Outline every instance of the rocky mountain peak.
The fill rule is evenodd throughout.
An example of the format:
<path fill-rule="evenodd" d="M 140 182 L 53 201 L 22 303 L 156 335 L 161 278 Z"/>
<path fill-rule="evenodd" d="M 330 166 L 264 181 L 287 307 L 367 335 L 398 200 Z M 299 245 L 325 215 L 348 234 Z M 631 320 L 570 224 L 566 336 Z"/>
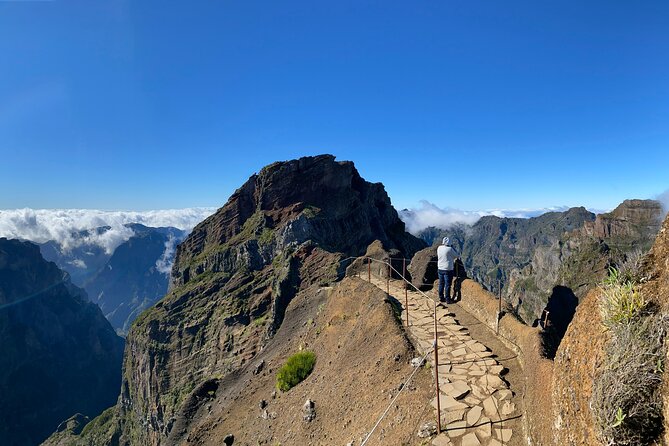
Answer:
<path fill-rule="evenodd" d="M 182 433 L 180 425 L 189 419 L 188 410 L 199 400 L 201 389 L 215 387 L 226 377 L 233 377 L 259 353 L 270 347 L 277 332 L 281 328 L 296 296 L 313 293 L 343 277 L 345 264 L 342 260 L 350 256 L 364 255 L 368 246 L 375 241 L 400 256 L 410 257 L 426 244 L 407 233 L 383 186 L 364 181 L 351 162 L 338 162 L 329 154 L 270 164 L 250 177 L 217 212 L 199 224 L 177 249 L 170 290 L 163 299 L 136 319 L 128 333 L 121 396 L 111 419 L 117 419 L 121 444 L 161 444 Z"/>
<path fill-rule="evenodd" d="M 321 155 L 270 164 L 254 175 L 232 195 L 224 207 L 194 228 L 191 234 L 178 248 L 172 275 L 174 286 L 184 285 L 193 277 L 193 266 L 197 275 L 211 267 L 211 260 L 193 265 L 194 259 L 203 260 L 203 256 L 215 246 L 246 245 L 247 250 L 258 251 L 250 240 L 256 239 L 261 243 L 271 238 L 277 250 L 282 251 L 288 243 L 299 244 L 309 240 L 331 252 L 339 252 L 349 255 L 362 255 L 369 244 L 378 239 L 389 249 L 397 249 L 405 255 L 411 254 L 421 248 L 422 242 L 407 233 L 382 184 L 365 182 L 350 161 L 336 161 L 333 155 Z M 273 259 L 266 257 L 269 252 L 261 252 L 259 262 L 252 262 L 257 268 Z"/>
<path fill-rule="evenodd" d="M 649 249 L 661 225 L 664 214 L 661 203 L 655 200 L 630 199 L 623 202 L 611 212 L 599 214 L 594 222 L 586 223 L 583 228 L 584 235 L 606 240 L 609 245 L 629 248 L 633 245 L 645 251 Z"/>

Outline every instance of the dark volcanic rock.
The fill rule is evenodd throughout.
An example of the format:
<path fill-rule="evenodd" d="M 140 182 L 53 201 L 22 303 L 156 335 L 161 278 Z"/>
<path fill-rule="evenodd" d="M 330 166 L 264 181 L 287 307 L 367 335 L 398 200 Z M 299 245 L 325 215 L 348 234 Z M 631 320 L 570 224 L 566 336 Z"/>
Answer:
<path fill-rule="evenodd" d="M 382 185 L 365 182 L 350 162 L 336 162 L 333 156 L 324 155 L 271 164 L 253 176 L 231 196 L 226 205 L 196 227 L 178 248 L 172 273 L 173 279 L 169 293 L 158 304 L 141 314 L 130 329 L 124 361 L 124 376 L 117 413 L 120 419 L 121 444 L 177 444 L 185 438 L 189 417 L 201 399 L 197 393 L 201 384 L 230 376 L 251 360 L 272 338 L 282 323 L 289 303 L 299 291 L 330 284 L 343 276 L 343 258 L 364 254 L 369 244 L 378 239 L 385 248 L 405 257 L 424 247 L 424 243 L 406 232 Z"/>
<path fill-rule="evenodd" d="M 431 289 L 436 279 L 437 281 L 437 256 L 435 247 L 428 247 L 416 253 L 412 259 L 408 269 L 411 275 L 413 285 L 421 290 L 425 291 Z"/>
<path fill-rule="evenodd" d="M 0 445 L 37 445 L 54 431 L 61 422 L 76 413 L 95 416 L 116 402 L 121 379 L 121 360 L 124 340 L 117 336 L 97 306 L 88 301 L 84 292 L 70 283 L 69 277 L 54 264 L 43 259 L 37 246 L 31 243 L 0 238 L 0 396 Z"/>

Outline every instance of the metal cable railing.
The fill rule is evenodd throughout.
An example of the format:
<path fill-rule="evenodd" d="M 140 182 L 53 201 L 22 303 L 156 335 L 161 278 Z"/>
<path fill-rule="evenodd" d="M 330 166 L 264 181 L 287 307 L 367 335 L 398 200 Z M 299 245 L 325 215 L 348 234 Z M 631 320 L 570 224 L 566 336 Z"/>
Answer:
<path fill-rule="evenodd" d="M 440 395 L 439 386 L 439 366 L 453 364 L 453 362 L 440 364 L 438 358 L 438 333 L 437 301 L 418 288 L 410 281 L 406 277 L 406 258 L 387 258 L 388 261 L 377 259 L 367 256 L 361 257 L 349 257 L 341 260 L 340 263 L 350 261 L 363 260 L 367 266 L 368 280 L 372 284 L 372 273 L 371 266 L 372 262 L 383 265 L 387 268 L 386 283 L 387 294 L 390 295 L 390 284 L 391 276 L 393 272 L 404 282 L 405 296 L 405 307 L 407 328 L 410 324 L 409 319 L 408 292 L 408 287 L 412 288 L 423 297 L 426 302 L 427 309 L 433 312 L 435 336 L 432 347 L 432 351 L 435 355 L 435 385 L 437 408 L 437 431 L 438 433 L 448 430 L 465 429 L 479 426 L 473 426 L 453 428 L 442 430 L 441 425 Z M 502 415 L 499 410 L 499 406 L 495 404 L 498 420 L 494 422 L 490 420 L 490 424 L 499 424 L 503 429 L 503 423 L 520 417 L 523 415 L 503 419 Z M 370 433 L 366 436 L 362 445 L 366 444 L 374 431 L 385 417 L 389 409 L 397 398 L 398 393 L 391 404 L 381 416 Z M 392 264 L 393 260 L 397 261 L 401 260 L 403 265 L 403 271 L 401 274 Z M 487 358 L 483 358 L 479 353 L 474 351 L 479 360 L 487 366 Z M 499 334 L 499 329 L 496 334 L 517 346 L 514 342 Z M 424 359 L 430 354 L 429 348 L 422 359 Z M 412 378 L 416 371 L 414 371 L 407 382 Z M 484 325 L 482 321 L 472 315 L 476 319 Z M 499 297 L 501 306 L 501 294 Z M 379 276 L 379 279 L 383 280 L 383 278 Z"/>

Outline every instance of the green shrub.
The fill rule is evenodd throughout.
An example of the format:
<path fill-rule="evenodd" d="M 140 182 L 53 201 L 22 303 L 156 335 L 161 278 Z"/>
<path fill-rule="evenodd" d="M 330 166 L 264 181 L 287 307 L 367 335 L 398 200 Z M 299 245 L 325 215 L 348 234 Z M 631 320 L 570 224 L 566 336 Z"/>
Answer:
<path fill-rule="evenodd" d="M 609 277 L 601 287 L 602 295 L 600 306 L 602 322 L 611 335 L 606 344 L 601 373 L 595 379 L 590 403 L 600 437 L 605 445 L 650 445 L 655 443 L 663 428 L 662 402 L 660 390 L 664 365 L 664 342 L 669 325 L 669 318 L 660 314 L 655 314 L 630 274 L 621 275 L 618 269 L 611 269 Z"/>
<path fill-rule="evenodd" d="M 280 368 L 277 374 L 277 388 L 282 391 L 287 391 L 301 382 L 312 372 L 316 361 L 316 355 L 310 351 L 301 351 L 288 358 L 286 364 Z"/>
<path fill-rule="evenodd" d="M 608 343 L 601 373 L 594 383 L 591 405 L 600 434 L 605 444 L 626 445 L 651 445 L 661 432 L 663 425 L 661 387 L 664 356 L 663 342 L 669 321 L 660 315 L 649 315 L 618 326 L 612 332 L 612 337 Z"/>
<path fill-rule="evenodd" d="M 616 325 L 629 323 L 633 318 L 641 314 L 647 306 L 646 300 L 636 284 L 629 280 L 624 280 L 618 269 L 611 268 L 609 276 L 601 287 L 602 297 L 600 304 L 600 308 L 603 324 L 609 329 L 613 329 Z"/>

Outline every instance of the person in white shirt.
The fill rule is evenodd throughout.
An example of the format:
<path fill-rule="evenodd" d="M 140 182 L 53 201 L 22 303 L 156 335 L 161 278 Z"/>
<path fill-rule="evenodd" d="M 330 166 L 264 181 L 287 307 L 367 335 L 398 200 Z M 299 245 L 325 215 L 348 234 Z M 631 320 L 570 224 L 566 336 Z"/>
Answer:
<path fill-rule="evenodd" d="M 438 275 L 439 279 L 438 294 L 440 302 L 449 303 L 447 304 L 453 303 L 450 296 L 452 283 L 454 275 L 454 265 L 455 261 L 458 257 L 453 247 L 450 246 L 450 241 L 448 237 L 444 237 L 442 240 L 442 244 L 437 248 L 438 264 Z"/>

